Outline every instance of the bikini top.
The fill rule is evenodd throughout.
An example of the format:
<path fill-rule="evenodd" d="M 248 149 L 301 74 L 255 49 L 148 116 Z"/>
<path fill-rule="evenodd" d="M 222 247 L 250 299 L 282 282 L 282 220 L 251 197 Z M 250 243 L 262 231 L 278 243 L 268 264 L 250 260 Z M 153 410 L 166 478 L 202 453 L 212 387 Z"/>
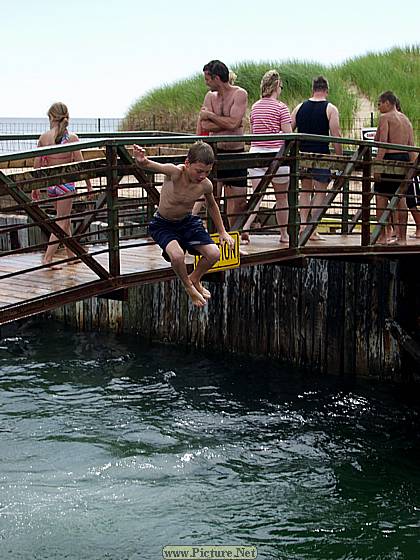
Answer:
<path fill-rule="evenodd" d="M 70 142 L 70 135 L 67 129 L 63 132 L 63 134 L 59 142 L 56 142 L 56 144 L 65 144 Z M 48 156 L 42 156 L 41 161 L 41 166 L 47 166 L 48 164 Z"/>

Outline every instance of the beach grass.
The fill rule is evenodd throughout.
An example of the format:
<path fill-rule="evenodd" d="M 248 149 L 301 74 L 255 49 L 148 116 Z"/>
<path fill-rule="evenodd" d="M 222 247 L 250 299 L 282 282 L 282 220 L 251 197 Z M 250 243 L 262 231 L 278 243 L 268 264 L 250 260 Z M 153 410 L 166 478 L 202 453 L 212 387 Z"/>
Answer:
<path fill-rule="evenodd" d="M 343 135 L 351 136 L 352 123 L 358 111 L 358 92 L 366 96 L 376 108 L 377 97 L 382 91 L 392 90 L 399 96 L 404 111 L 412 121 L 417 134 L 420 127 L 420 106 L 416 98 L 417 93 L 420 89 L 420 45 L 401 48 L 397 47 L 383 53 L 373 53 L 347 60 L 341 65 L 329 66 L 307 61 L 292 60 L 280 61 L 272 60 L 256 62 L 246 61 L 233 65 L 231 69 L 237 74 L 236 84 L 246 89 L 249 97 L 249 109 L 260 96 L 260 81 L 265 72 L 270 69 L 277 69 L 282 77 L 284 87 L 281 98 L 291 110 L 299 103 L 310 96 L 312 78 L 322 74 L 329 80 L 330 87 L 329 100 L 339 108 L 343 131 Z M 198 114 L 207 90 L 201 72 L 171 84 L 165 84 L 144 94 L 130 108 L 122 124 L 123 129 L 141 129 L 170 130 L 194 133 Z"/>

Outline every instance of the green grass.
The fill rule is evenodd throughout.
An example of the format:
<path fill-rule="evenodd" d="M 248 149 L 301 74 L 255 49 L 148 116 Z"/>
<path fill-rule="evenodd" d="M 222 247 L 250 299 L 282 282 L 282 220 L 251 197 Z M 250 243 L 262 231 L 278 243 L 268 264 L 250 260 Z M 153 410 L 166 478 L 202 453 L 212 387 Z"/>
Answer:
<path fill-rule="evenodd" d="M 420 45 L 401 48 L 395 48 L 383 53 L 372 53 L 346 61 L 337 71 L 342 79 L 353 83 L 376 105 L 379 94 L 386 90 L 391 90 L 400 98 L 402 109 L 412 122 L 415 128 L 419 129 L 420 117 L 420 104 L 418 98 L 420 87 Z"/>
<path fill-rule="evenodd" d="M 320 74 L 326 76 L 330 84 L 329 100 L 339 108 L 344 135 L 350 135 L 351 123 L 357 111 L 357 97 L 351 89 L 353 85 L 371 100 L 375 107 L 378 96 L 382 91 L 391 89 L 400 97 L 403 110 L 412 121 L 417 134 L 420 127 L 420 107 L 416 97 L 420 89 L 420 45 L 403 48 L 395 48 L 384 53 L 372 53 L 346 61 L 340 66 L 327 66 L 311 62 L 293 60 L 281 61 L 242 62 L 231 67 L 237 75 L 236 84 L 246 89 L 249 96 L 249 107 L 260 97 L 259 86 L 261 78 L 267 70 L 275 68 L 281 73 L 284 87 L 281 98 L 291 110 L 299 103 L 310 96 L 312 78 Z M 171 130 L 194 132 L 198 113 L 207 90 L 201 73 L 170 84 L 166 84 L 148 92 L 137 100 L 128 111 L 123 124 L 124 129 L 142 129 Z"/>

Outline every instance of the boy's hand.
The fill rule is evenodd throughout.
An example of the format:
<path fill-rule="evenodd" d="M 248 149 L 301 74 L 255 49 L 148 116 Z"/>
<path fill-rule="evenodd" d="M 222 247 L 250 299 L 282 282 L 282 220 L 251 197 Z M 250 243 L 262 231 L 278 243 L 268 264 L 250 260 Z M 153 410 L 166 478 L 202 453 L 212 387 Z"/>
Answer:
<path fill-rule="evenodd" d="M 225 233 L 219 234 L 219 239 L 221 243 L 226 242 L 231 249 L 233 249 L 235 246 L 235 241 L 227 232 L 223 232 Z"/>
<path fill-rule="evenodd" d="M 134 158 L 138 161 L 139 164 L 145 163 L 146 159 L 147 160 L 145 151 L 141 146 L 137 145 L 133 145 L 133 154 Z"/>

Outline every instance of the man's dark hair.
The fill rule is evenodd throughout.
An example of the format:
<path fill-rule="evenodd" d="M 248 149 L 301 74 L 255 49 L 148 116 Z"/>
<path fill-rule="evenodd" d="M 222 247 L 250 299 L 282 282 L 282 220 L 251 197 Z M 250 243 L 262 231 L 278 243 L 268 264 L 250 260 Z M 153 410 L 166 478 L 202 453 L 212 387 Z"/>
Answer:
<path fill-rule="evenodd" d="M 327 91 L 329 88 L 328 80 L 323 76 L 321 75 L 313 79 L 312 84 L 312 89 L 314 92 L 317 91 Z"/>
<path fill-rule="evenodd" d="M 190 163 L 201 163 L 205 165 L 213 165 L 215 159 L 213 150 L 210 145 L 201 141 L 196 141 L 190 148 L 187 155 L 187 158 Z"/>
<path fill-rule="evenodd" d="M 212 78 L 219 77 L 221 81 L 227 83 L 229 80 L 229 69 L 224 63 L 219 60 L 212 60 L 203 67 L 203 72 L 208 72 Z"/>
<path fill-rule="evenodd" d="M 394 106 L 396 106 L 397 102 L 397 98 L 395 94 L 391 91 L 388 90 L 388 91 L 383 92 L 379 97 L 379 101 L 384 102 L 389 101 L 390 104 Z"/>

